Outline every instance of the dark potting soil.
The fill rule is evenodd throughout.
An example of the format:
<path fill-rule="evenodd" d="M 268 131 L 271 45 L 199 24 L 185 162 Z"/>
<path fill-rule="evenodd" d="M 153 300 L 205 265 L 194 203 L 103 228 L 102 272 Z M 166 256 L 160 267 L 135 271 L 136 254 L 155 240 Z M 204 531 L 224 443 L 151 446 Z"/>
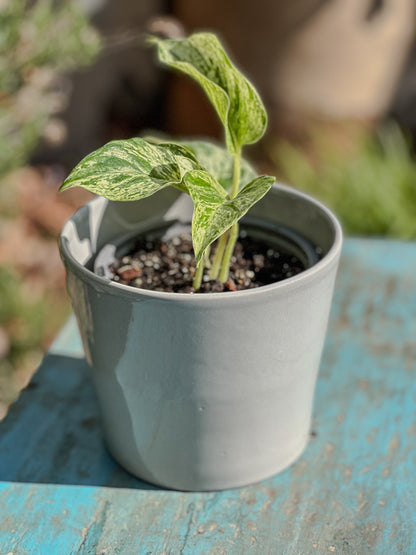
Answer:
<path fill-rule="evenodd" d="M 186 293 L 195 293 L 192 283 L 195 271 L 195 262 L 190 234 L 183 233 L 164 241 L 160 239 L 138 239 L 130 253 L 124 255 L 110 265 L 113 281 L 122 284 L 144 289 L 156 291 Z M 237 243 L 231 260 L 229 278 L 227 282 L 223 284 L 218 280 L 209 280 L 209 268 L 205 269 L 201 288 L 197 293 L 214 293 L 226 291 L 234 291 L 255 288 L 286 279 L 299 273 L 306 269 L 304 264 L 297 256 L 280 251 L 275 247 L 266 244 L 242 233 Z M 211 252 L 215 253 L 215 244 Z"/>

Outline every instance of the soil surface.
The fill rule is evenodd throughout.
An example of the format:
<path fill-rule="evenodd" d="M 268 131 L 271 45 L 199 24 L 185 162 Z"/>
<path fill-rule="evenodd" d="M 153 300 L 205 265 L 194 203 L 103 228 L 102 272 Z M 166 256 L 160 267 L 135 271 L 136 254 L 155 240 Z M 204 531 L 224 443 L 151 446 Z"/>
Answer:
<path fill-rule="evenodd" d="M 192 283 L 195 271 L 195 262 L 190 234 L 183 233 L 166 241 L 142 239 L 137 242 L 131 252 L 111 264 L 110 269 L 113 275 L 113 281 L 123 284 L 143 289 L 166 292 L 195 293 Z M 255 288 L 279 281 L 295 275 L 305 270 L 304 264 L 294 255 L 279 251 L 269 245 L 249 237 L 242 232 L 239 240 L 236 244 L 230 267 L 229 280 L 223 284 L 218 281 L 209 279 L 209 268 L 206 268 L 201 288 L 197 293 L 213 293 L 228 291 L 234 291 Z M 215 253 L 215 244 L 211 252 Z"/>

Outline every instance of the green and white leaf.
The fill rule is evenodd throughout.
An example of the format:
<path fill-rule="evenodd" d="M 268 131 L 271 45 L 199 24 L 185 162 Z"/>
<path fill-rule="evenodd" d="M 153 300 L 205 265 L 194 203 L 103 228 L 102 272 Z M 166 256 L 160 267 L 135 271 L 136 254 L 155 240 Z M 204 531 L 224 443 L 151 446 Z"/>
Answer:
<path fill-rule="evenodd" d="M 248 184 L 239 192 L 235 198 L 230 199 L 221 186 L 214 178 L 204 171 L 192 171 L 185 175 L 184 181 L 194 204 L 194 210 L 192 222 L 192 239 L 197 265 L 199 263 L 207 247 L 240 219 L 257 202 L 268 192 L 276 178 L 269 176 L 262 176 L 255 179 Z"/>
<path fill-rule="evenodd" d="M 216 36 L 210 33 L 198 33 L 181 40 L 151 38 L 152 42 L 157 44 L 159 58 L 163 63 L 184 73 L 196 80 L 202 87 L 216 110 L 225 129 L 227 147 L 233 153 L 237 152 L 245 144 L 251 144 L 257 142 L 264 134 L 267 124 L 267 115 L 263 104 L 257 92 L 253 86 L 235 67 L 228 58 Z"/>
<path fill-rule="evenodd" d="M 193 152 L 203 168 L 215 178 L 225 189 L 229 193 L 231 192 L 233 180 L 233 172 L 234 156 L 225 148 L 220 146 L 214 142 L 201 140 L 185 140 L 180 143 L 187 147 Z M 257 177 L 257 173 L 247 160 L 242 159 L 241 164 L 241 171 L 240 180 L 241 188 Z"/>
<path fill-rule="evenodd" d="M 79 186 L 111 200 L 122 201 L 138 200 L 149 196 L 169 185 L 175 186 L 181 190 L 187 192 L 186 188 L 183 183 L 183 177 L 189 171 L 201 168 L 194 155 L 189 149 L 183 146 L 169 143 L 165 143 L 158 145 L 150 143 L 140 138 L 112 141 L 85 157 L 74 169 L 62 185 L 61 190 Z"/>

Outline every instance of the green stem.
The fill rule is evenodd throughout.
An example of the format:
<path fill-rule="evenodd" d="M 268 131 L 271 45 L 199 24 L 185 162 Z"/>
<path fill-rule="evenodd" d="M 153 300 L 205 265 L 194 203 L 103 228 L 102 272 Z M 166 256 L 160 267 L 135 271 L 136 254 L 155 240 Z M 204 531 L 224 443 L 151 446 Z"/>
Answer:
<path fill-rule="evenodd" d="M 229 234 L 227 245 L 225 249 L 222 261 L 220 274 L 218 278 L 222 284 L 228 280 L 230 262 L 238 236 L 239 230 L 238 222 L 231 227 Z M 230 198 L 232 199 L 236 197 L 239 191 L 240 187 L 241 163 L 241 148 L 236 151 L 234 158 L 233 171 L 233 183 Z"/>
<path fill-rule="evenodd" d="M 234 156 L 233 173 L 233 181 L 232 190 L 230 196 L 231 199 L 235 198 L 239 191 L 240 185 L 241 163 L 241 147 L 236 152 Z"/>
<path fill-rule="evenodd" d="M 234 249 L 238 236 L 239 230 L 239 226 L 237 222 L 231 227 L 228 241 L 227 246 L 224 253 L 219 280 L 221 283 L 225 283 L 228 279 L 230 262 Z"/>
<path fill-rule="evenodd" d="M 196 270 L 192 284 L 194 289 L 197 291 L 200 289 L 202 283 L 202 279 L 204 271 L 204 257 L 202 257 L 202 258 L 196 269 Z"/>
<path fill-rule="evenodd" d="M 216 280 L 219 274 L 221 266 L 221 262 L 223 257 L 227 242 L 229 232 L 227 231 L 221 235 L 218 241 L 216 251 L 213 260 L 209 275 L 210 280 Z"/>
<path fill-rule="evenodd" d="M 211 266 L 210 256 L 211 250 L 211 245 L 209 245 L 206 250 L 204 254 L 204 260 L 205 268 L 208 268 L 208 270 Z"/>

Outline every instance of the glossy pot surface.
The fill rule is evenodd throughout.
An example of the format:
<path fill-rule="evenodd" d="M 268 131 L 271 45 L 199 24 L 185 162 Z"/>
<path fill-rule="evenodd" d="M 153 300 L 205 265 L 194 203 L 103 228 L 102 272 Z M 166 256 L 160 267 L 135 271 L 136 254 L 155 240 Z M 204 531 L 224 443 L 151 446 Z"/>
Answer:
<path fill-rule="evenodd" d="M 259 481 L 284 469 L 300 455 L 308 441 L 315 386 L 325 335 L 343 234 L 338 222 L 329 210 L 313 199 L 288 187 L 274 186 L 270 193 L 250 211 L 250 218 L 264 221 L 266 229 L 279 223 L 302 235 L 323 252 L 321 260 L 302 273 L 283 281 L 252 290 L 210 294 L 183 294 L 146 291 L 117 284 L 92 272 L 91 265 L 97 253 L 106 245 L 170 219 L 189 221 L 192 209 L 186 197 L 169 190 L 138 203 L 119 203 L 96 199 L 78 211 L 64 227 L 60 240 L 61 254 L 66 267 L 68 288 L 82 336 L 86 357 L 93 371 L 107 444 L 111 452 L 123 467 L 140 478 L 158 485 L 181 490 L 213 490 L 239 486 Z"/>

